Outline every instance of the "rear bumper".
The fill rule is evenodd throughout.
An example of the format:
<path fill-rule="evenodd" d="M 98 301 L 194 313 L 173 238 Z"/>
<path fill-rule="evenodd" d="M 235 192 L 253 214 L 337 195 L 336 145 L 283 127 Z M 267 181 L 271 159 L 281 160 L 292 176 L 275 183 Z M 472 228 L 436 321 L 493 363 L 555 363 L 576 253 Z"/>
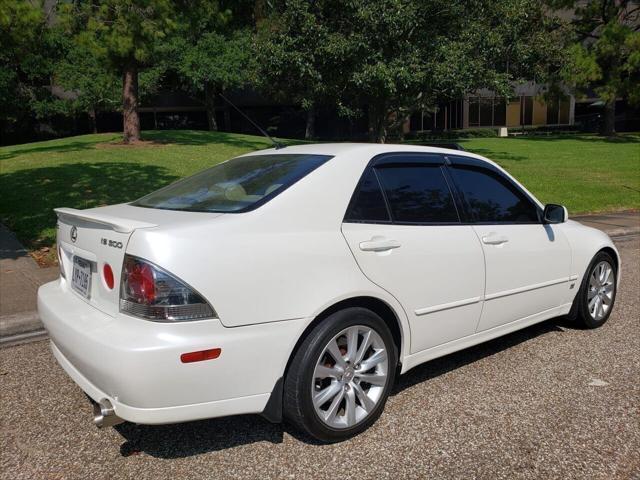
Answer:
<path fill-rule="evenodd" d="M 205 320 L 172 324 L 150 322 L 119 314 L 112 317 L 90 305 L 68 290 L 64 281 L 55 281 L 41 287 L 38 292 L 38 308 L 40 316 L 50 336 L 54 355 L 67 374 L 96 402 L 106 398 L 113 404 L 116 415 L 128 421 L 149 424 L 170 423 L 237 414 L 263 412 L 277 379 L 282 376 L 289 355 L 306 323 L 303 319 L 231 328 L 226 328 L 217 320 Z M 214 360 L 185 364 L 180 362 L 180 354 L 210 348 L 222 348 L 221 356 Z"/>

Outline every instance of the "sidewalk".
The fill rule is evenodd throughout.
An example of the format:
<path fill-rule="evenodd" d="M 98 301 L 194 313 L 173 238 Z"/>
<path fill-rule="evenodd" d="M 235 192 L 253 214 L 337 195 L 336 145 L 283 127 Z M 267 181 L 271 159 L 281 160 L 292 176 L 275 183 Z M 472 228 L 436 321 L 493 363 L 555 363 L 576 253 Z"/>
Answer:
<path fill-rule="evenodd" d="M 58 277 L 59 271 L 57 267 L 47 268 L 40 268 L 9 230 L 0 224 L 0 346 L 17 343 L 21 341 L 43 335 L 42 325 L 37 315 L 36 308 L 36 293 L 39 286 Z M 574 216 L 570 218 L 584 224 L 604 231 L 613 237 L 625 235 L 633 235 L 640 234 L 640 211 L 626 211 L 611 214 Z"/>
<path fill-rule="evenodd" d="M 624 235 L 640 234 L 640 211 L 623 211 L 617 213 L 594 215 L 586 215 L 570 216 L 570 219 L 578 221 L 588 226 L 602 230 L 612 237 Z"/>
<path fill-rule="evenodd" d="M 39 286 L 57 278 L 59 271 L 57 267 L 49 268 L 40 268 L 33 259 L 10 231 L 0 224 L 0 338 L 39 330 L 43 327 L 36 313 L 36 293 Z"/>

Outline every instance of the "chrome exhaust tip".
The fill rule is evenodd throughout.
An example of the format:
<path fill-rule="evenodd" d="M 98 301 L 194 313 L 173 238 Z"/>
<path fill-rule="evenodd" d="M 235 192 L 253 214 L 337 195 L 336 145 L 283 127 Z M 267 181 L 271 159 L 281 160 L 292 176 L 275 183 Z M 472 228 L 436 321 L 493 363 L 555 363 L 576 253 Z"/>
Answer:
<path fill-rule="evenodd" d="M 112 403 L 107 399 L 103 399 L 97 403 L 93 402 L 93 415 L 94 413 L 93 423 L 99 428 L 115 426 L 124 422 L 125 421 L 116 415 Z"/>

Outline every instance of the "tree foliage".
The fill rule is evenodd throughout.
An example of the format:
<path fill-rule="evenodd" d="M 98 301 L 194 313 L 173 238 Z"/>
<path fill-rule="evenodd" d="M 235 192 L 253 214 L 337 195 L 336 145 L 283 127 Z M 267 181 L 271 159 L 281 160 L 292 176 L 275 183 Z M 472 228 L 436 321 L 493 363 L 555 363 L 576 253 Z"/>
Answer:
<path fill-rule="evenodd" d="M 601 133 L 608 135 L 615 133 L 615 103 L 617 99 L 623 98 L 636 105 L 640 105 L 640 6 L 637 2 L 624 0 L 597 0 L 579 1 L 558 0 L 550 2 L 553 7 L 568 9 L 574 13 L 570 23 L 573 29 L 573 44 L 569 47 L 567 61 L 562 73 L 565 80 L 583 93 L 591 89 L 605 102 L 605 117 Z"/>
<path fill-rule="evenodd" d="M 15 133 L 24 128 L 32 116 L 43 116 L 60 111 L 61 105 L 51 93 L 51 74 L 53 65 L 62 52 L 63 38 L 58 31 L 50 26 L 49 19 L 41 2 L 25 0 L 0 0 L 0 105 L 0 122 L 3 133 L 11 132 Z"/>
<path fill-rule="evenodd" d="M 438 101 L 459 98 L 466 93 L 481 88 L 489 88 L 500 94 L 507 94 L 518 80 L 531 77 L 544 82 L 559 62 L 558 22 L 538 2 L 531 0 L 474 1 L 446 0 L 403 1 L 399 0 L 330 0 L 323 2 L 307 2 L 300 0 L 283 0 L 259 30 L 257 41 L 259 76 L 266 84 L 284 86 L 284 93 L 293 93 L 304 104 L 313 104 L 324 98 L 336 103 L 341 113 L 354 116 L 367 112 L 371 139 L 384 142 L 389 127 L 397 127 L 412 110 L 433 105 Z"/>
<path fill-rule="evenodd" d="M 215 116 L 215 110 L 216 98 L 218 94 L 227 90 L 240 88 L 248 84 L 252 77 L 253 56 L 251 54 L 251 32 L 245 29 L 228 32 L 222 32 L 212 31 L 205 33 L 193 43 L 185 45 L 177 69 L 192 91 L 203 92 L 208 114 L 209 128 L 213 130 L 218 130 Z"/>

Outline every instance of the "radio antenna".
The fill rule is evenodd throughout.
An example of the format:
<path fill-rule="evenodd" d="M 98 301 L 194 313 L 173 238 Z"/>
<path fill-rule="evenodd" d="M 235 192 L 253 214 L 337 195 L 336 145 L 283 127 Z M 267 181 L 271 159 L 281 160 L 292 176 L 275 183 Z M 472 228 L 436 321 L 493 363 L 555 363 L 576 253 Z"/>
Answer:
<path fill-rule="evenodd" d="M 260 133 L 271 141 L 276 149 L 280 149 L 285 148 L 286 145 L 280 143 L 273 138 L 262 128 L 234 104 L 227 98 L 221 93 L 218 93 L 219 96 L 239 113 L 257 129 Z"/>

